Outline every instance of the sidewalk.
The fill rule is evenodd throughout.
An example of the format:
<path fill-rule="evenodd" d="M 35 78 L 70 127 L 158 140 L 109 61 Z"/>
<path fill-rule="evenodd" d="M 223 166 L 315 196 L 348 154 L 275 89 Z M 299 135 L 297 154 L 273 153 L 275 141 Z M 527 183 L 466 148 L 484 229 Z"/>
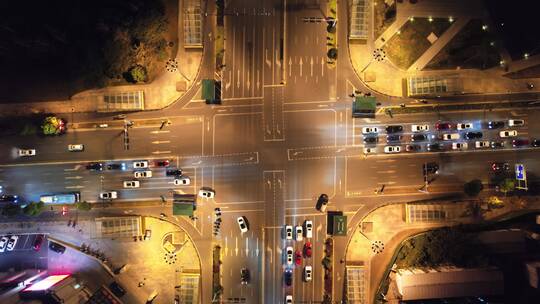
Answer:
<path fill-rule="evenodd" d="M 419 223 L 406 223 L 405 218 L 405 204 L 393 204 L 381 207 L 376 209 L 364 217 L 352 235 L 346 252 L 346 259 L 347 265 L 353 265 L 364 264 L 366 279 L 365 296 L 364 300 L 368 303 L 372 303 L 376 292 L 384 277 L 385 272 L 396 250 L 405 239 L 421 232 L 435 228 L 460 224 L 496 220 L 516 212 L 540 210 L 540 197 L 513 197 L 500 197 L 506 202 L 503 208 L 486 211 L 478 217 L 474 218 L 464 213 L 459 215 L 446 221 Z M 381 242 L 383 251 L 376 254 L 372 247 L 375 242 Z M 467 204 L 475 200 L 464 199 L 460 204 Z M 453 201 L 452 205 L 460 203 Z"/>
<path fill-rule="evenodd" d="M 112 86 L 100 89 L 88 90 L 78 93 L 73 96 L 68 100 L 46 101 L 41 102 L 0 104 L 0 113 L 5 116 L 27 115 L 30 113 L 68 113 L 97 112 L 99 103 L 103 101 L 103 96 L 123 92 L 144 91 L 144 110 L 155 110 L 164 108 L 172 104 L 186 92 L 194 83 L 197 77 L 202 61 L 203 48 L 184 48 L 184 41 L 183 6 L 184 1 L 178 0 L 178 40 L 175 44 L 176 54 L 171 57 L 176 60 L 179 66 L 175 72 L 168 72 L 166 68 L 165 62 L 163 62 L 163 70 L 151 83 L 147 84 Z"/>
<path fill-rule="evenodd" d="M 532 92 L 526 84 L 534 84 L 534 90 L 540 89 L 540 79 L 535 78 L 519 79 L 505 78 L 505 74 L 540 64 L 540 56 L 533 56 L 529 58 L 510 62 L 505 60 L 506 67 L 495 67 L 487 70 L 467 69 L 440 70 L 426 71 L 421 70 L 459 31 L 466 23 L 465 21 L 474 18 L 479 19 L 485 18 L 485 13 L 482 9 L 480 2 L 475 1 L 472 10 L 466 5 L 460 5 L 448 0 L 436 0 L 432 1 L 421 1 L 416 4 L 411 4 L 406 1 L 397 4 L 397 12 L 396 19 L 381 36 L 375 39 L 373 35 L 374 28 L 370 28 L 371 34 L 366 44 L 349 43 L 351 63 L 361 79 L 367 86 L 376 91 L 386 95 L 402 97 L 406 97 L 406 79 L 413 77 L 441 77 L 456 80 L 456 94 L 476 94 Z M 418 17 L 442 17 L 447 18 L 451 16 L 456 19 L 455 23 L 406 71 L 398 68 L 387 59 L 383 61 L 373 60 L 373 53 L 376 48 L 381 48 L 411 16 Z M 370 20 L 373 20 L 374 9 L 369 10 Z"/>

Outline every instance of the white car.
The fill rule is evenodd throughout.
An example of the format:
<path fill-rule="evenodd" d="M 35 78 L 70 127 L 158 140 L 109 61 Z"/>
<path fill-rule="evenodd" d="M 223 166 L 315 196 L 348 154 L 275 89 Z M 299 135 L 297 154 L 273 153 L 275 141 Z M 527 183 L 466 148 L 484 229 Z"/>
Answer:
<path fill-rule="evenodd" d="M 84 150 L 84 145 L 82 144 L 72 144 L 68 145 L 68 151 L 73 152 L 79 152 Z"/>
<path fill-rule="evenodd" d="M 137 178 L 148 178 L 152 177 L 152 171 L 148 170 L 144 170 L 146 171 L 135 171 L 134 173 L 134 177 Z"/>
<path fill-rule="evenodd" d="M 378 133 L 378 128 L 376 127 L 363 127 L 362 130 L 362 134 L 373 134 Z"/>
<path fill-rule="evenodd" d="M 15 247 L 19 237 L 15 235 L 12 235 L 7 244 L 6 249 L 8 251 L 13 251 L 13 250 Z"/>
<path fill-rule="evenodd" d="M 292 295 L 287 295 L 285 299 L 285 304 L 291 304 L 293 303 L 293 299 Z"/>
<path fill-rule="evenodd" d="M 181 176 L 178 178 L 174 179 L 173 183 L 175 184 L 173 185 L 190 185 L 190 178 L 187 176 Z"/>
<path fill-rule="evenodd" d="M 518 119 L 510 119 L 512 120 L 508 120 L 508 125 L 511 126 L 521 126 L 525 124 L 524 120 Z"/>
<path fill-rule="evenodd" d="M 412 132 L 424 132 L 429 131 L 429 126 L 427 125 L 412 125 L 411 128 Z"/>
<path fill-rule="evenodd" d="M 387 153 L 399 153 L 401 150 L 400 146 L 387 146 L 384 148 L 384 152 Z"/>
<path fill-rule="evenodd" d="M 18 151 L 18 155 L 22 157 L 36 156 L 36 150 L 34 149 L 19 149 Z"/>
<path fill-rule="evenodd" d="M 134 181 L 124 181 L 123 183 L 123 187 L 126 188 L 139 188 L 140 186 L 140 182 L 136 180 L 132 180 Z"/>
<path fill-rule="evenodd" d="M 296 225 L 295 231 L 296 241 L 302 241 L 303 239 L 303 230 L 302 226 L 298 225 L 297 227 Z"/>
<path fill-rule="evenodd" d="M 372 154 L 376 152 L 376 149 L 375 148 L 367 147 L 368 148 L 363 148 L 363 152 L 366 156 L 368 154 Z"/>
<path fill-rule="evenodd" d="M 512 130 L 508 130 L 504 131 L 500 131 L 499 135 L 503 138 L 508 137 L 516 137 L 518 133 L 516 132 L 518 131 Z"/>
<path fill-rule="evenodd" d="M 239 226 L 241 232 L 244 233 L 248 231 L 249 229 L 246 220 L 244 216 L 241 216 L 237 218 L 237 222 Z"/>
<path fill-rule="evenodd" d="M 116 191 L 108 191 L 106 192 L 102 192 L 99 194 L 99 198 L 102 199 L 109 200 L 116 199 L 118 196 Z"/>
<path fill-rule="evenodd" d="M 446 133 L 448 134 L 443 134 L 442 137 L 443 140 L 456 140 L 460 139 L 460 137 L 459 133 Z"/>
<path fill-rule="evenodd" d="M 286 264 L 288 265 L 292 265 L 293 263 L 293 248 L 291 246 L 287 246 L 289 247 L 286 247 Z"/>
<path fill-rule="evenodd" d="M 137 169 L 148 168 L 149 166 L 149 162 L 145 160 L 143 161 L 137 161 L 133 162 L 133 167 Z"/>
<path fill-rule="evenodd" d="M 199 196 L 205 198 L 211 198 L 215 197 L 215 191 L 212 189 L 208 187 L 201 187 L 198 193 Z"/>
<path fill-rule="evenodd" d="M 472 129 L 473 127 L 472 123 L 458 123 L 457 126 L 457 130 L 461 130 Z"/>
<path fill-rule="evenodd" d="M 308 238 L 312 238 L 313 222 L 310 220 L 306 220 L 304 224 L 305 228 L 305 237 Z"/>
<path fill-rule="evenodd" d="M 7 236 L 2 236 L 0 240 L 0 252 L 4 252 L 9 239 Z"/>
<path fill-rule="evenodd" d="M 476 141 L 475 143 L 475 147 L 479 149 L 484 148 L 489 148 L 490 146 L 490 142 L 488 141 Z"/>
<path fill-rule="evenodd" d="M 290 225 L 286 225 L 285 228 L 285 238 L 288 240 L 292 240 L 293 236 L 293 227 Z"/>
<path fill-rule="evenodd" d="M 312 280 L 312 266 L 308 265 L 304 267 L 304 281 L 307 282 L 308 282 Z"/>
<path fill-rule="evenodd" d="M 456 142 L 452 143 L 452 149 L 455 150 L 464 150 L 468 148 L 468 144 L 464 142 L 462 143 L 454 143 Z"/>

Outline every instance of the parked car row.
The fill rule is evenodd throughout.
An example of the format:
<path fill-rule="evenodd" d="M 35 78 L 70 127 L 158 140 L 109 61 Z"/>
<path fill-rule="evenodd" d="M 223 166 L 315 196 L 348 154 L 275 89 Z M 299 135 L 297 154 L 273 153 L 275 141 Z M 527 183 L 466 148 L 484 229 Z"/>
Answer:
<path fill-rule="evenodd" d="M 423 147 L 420 143 L 432 140 L 440 140 L 443 142 L 430 142 L 425 145 L 425 150 L 433 152 L 437 152 L 449 150 L 467 150 L 469 147 L 469 141 L 474 140 L 474 148 L 479 149 L 490 148 L 497 149 L 505 147 L 504 139 L 509 138 L 514 138 L 518 136 L 518 131 L 513 129 L 499 131 L 498 134 L 502 141 L 493 141 L 481 140 L 483 136 L 482 132 L 474 130 L 475 126 L 472 122 L 453 123 L 451 122 L 437 122 L 435 125 L 435 131 L 443 131 L 458 130 L 454 133 L 426 134 L 430 129 L 429 125 L 421 125 L 415 124 L 411 125 L 410 144 L 405 144 L 405 152 L 414 152 L 421 151 Z M 404 127 L 400 125 L 390 125 L 385 127 L 387 144 L 383 149 L 386 154 L 401 153 L 403 149 L 400 143 L 406 136 L 398 133 L 403 132 Z M 362 128 L 365 146 L 364 154 L 376 153 L 376 147 L 368 147 L 377 143 L 379 128 L 372 126 Z M 524 120 L 514 119 L 506 121 L 490 121 L 486 124 L 489 129 L 500 129 L 506 126 L 511 127 L 519 127 L 525 124 Z M 540 140 L 536 139 L 531 141 L 521 138 L 517 138 L 512 141 L 512 147 L 518 147 L 530 145 L 534 147 L 540 146 Z M 457 141 L 445 145 L 444 141 Z M 458 132 L 463 130 L 463 134 Z M 464 141 L 459 142 L 460 138 Z"/>
<path fill-rule="evenodd" d="M 19 239 L 19 235 L 9 235 L 5 236 L 1 236 L 0 239 L 0 253 L 3 253 L 7 251 L 13 251 L 15 248 Z M 44 240 L 45 240 L 45 236 L 42 234 L 37 234 L 32 244 L 32 249 L 35 251 L 40 251 L 42 245 Z"/>

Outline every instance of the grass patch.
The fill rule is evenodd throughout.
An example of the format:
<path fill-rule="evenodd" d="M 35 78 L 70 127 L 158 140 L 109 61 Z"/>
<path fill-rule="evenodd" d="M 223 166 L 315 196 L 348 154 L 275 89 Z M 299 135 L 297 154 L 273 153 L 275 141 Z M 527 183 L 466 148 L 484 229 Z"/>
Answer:
<path fill-rule="evenodd" d="M 430 22 L 428 18 L 414 18 L 414 21 L 407 21 L 400 31 L 393 36 L 384 47 L 387 56 L 395 65 L 403 69 L 408 69 L 432 44 L 426 39 L 432 32 L 439 38 L 452 24 L 445 18 L 435 18 Z"/>
<path fill-rule="evenodd" d="M 438 53 L 426 67 L 428 69 L 454 69 L 458 67 L 464 68 L 483 69 L 487 69 L 499 65 L 501 58 L 498 47 L 498 43 L 494 34 L 488 30 L 482 30 L 483 21 L 478 19 L 474 19 L 469 21 L 459 33 Z"/>
<path fill-rule="evenodd" d="M 395 21 L 396 15 L 396 6 L 395 2 L 390 6 L 386 4 L 385 0 L 374 0 L 374 24 L 375 38 L 380 37 L 389 26 Z"/>

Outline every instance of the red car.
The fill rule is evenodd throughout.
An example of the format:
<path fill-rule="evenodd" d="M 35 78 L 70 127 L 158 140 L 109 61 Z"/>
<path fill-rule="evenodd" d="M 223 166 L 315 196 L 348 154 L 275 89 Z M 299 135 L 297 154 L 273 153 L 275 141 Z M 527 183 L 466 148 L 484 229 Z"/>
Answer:
<path fill-rule="evenodd" d="M 168 167 L 170 165 L 170 161 L 168 160 L 163 160 L 161 161 L 157 161 L 155 162 L 155 166 L 160 167 Z"/>
<path fill-rule="evenodd" d="M 518 147 L 525 146 L 529 145 L 529 140 L 527 139 L 514 139 L 512 142 L 513 147 Z"/>
<path fill-rule="evenodd" d="M 446 122 L 437 122 L 435 125 L 435 129 L 438 130 L 447 130 L 454 129 L 454 125 L 452 123 Z"/>
<path fill-rule="evenodd" d="M 300 251 L 298 250 L 296 250 L 295 255 L 295 261 L 296 265 L 301 265 L 302 259 L 302 255 Z"/>
<path fill-rule="evenodd" d="M 310 242 L 306 242 L 304 245 L 303 252 L 304 250 L 304 256 L 307 257 L 311 257 L 312 255 L 312 244 Z"/>
<path fill-rule="evenodd" d="M 40 234 L 39 234 L 34 241 L 32 246 L 33 250 L 38 251 L 40 251 L 40 249 L 44 239 L 44 235 Z"/>

